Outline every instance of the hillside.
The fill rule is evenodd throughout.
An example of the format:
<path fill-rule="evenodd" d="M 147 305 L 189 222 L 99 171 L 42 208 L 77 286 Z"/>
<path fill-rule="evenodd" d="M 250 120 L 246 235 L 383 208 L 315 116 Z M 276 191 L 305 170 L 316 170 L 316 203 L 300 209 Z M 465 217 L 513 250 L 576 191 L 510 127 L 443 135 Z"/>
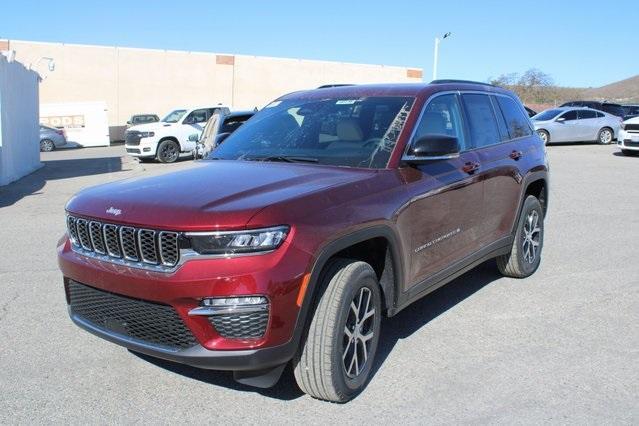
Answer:
<path fill-rule="evenodd" d="M 636 76 L 597 88 L 585 89 L 583 93 L 585 98 L 612 100 L 622 103 L 633 102 L 639 102 L 639 75 Z"/>

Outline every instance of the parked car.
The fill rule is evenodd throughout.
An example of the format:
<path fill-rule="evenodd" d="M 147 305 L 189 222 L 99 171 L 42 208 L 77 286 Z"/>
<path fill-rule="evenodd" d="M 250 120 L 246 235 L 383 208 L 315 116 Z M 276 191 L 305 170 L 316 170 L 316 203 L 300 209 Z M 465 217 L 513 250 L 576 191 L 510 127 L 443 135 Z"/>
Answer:
<path fill-rule="evenodd" d="M 556 142 L 577 142 L 584 141 L 591 142 L 596 141 L 602 144 L 609 144 L 617 137 L 621 124 L 621 119 L 616 116 L 588 108 L 561 107 L 547 110 L 536 115 L 532 119 L 536 132 L 545 143 Z"/>
<path fill-rule="evenodd" d="M 586 107 L 594 109 L 608 113 L 622 118 L 625 116 L 625 112 L 620 104 L 606 102 L 592 101 L 570 101 L 572 102 L 567 102 L 561 105 L 561 107 Z"/>
<path fill-rule="evenodd" d="M 635 117 L 625 121 L 622 123 L 618 138 L 618 146 L 623 154 L 630 156 L 639 154 L 639 117 Z"/>
<path fill-rule="evenodd" d="M 137 114 L 132 116 L 127 122 L 127 127 L 133 126 L 141 124 L 152 123 L 160 121 L 159 115 L 153 114 Z"/>
<path fill-rule="evenodd" d="M 197 142 L 193 154 L 194 159 L 201 159 L 206 157 L 209 153 L 257 112 L 255 111 L 239 111 L 226 113 L 222 111 L 218 111 L 212 115 L 200 135 L 194 134 L 190 136 L 190 140 Z"/>
<path fill-rule="evenodd" d="M 639 116 L 639 105 L 622 105 L 622 107 L 624 111 L 624 120 L 625 120 Z"/>
<path fill-rule="evenodd" d="M 537 112 L 530 108 L 526 106 L 524 106 L 525 109 L 529 117 L 530 118 L 531 118 L 537 114 Z"/>
<path fill-rule="evenodd" d="M 66 135 L 64 130 L 51 127 L 43 125 L 40 125 L 40 152 L 49 152 L 61 147 L 67 144 Z"/>
<path fill-rule="evenodd" d="M 496 258 L 497 267 L 507 277 L 526 278 L 535 272 L 541 261 L 548 201 L 548 166 L 544 145 L 536 135 L 521 103 L 511 91 L 479 83 L 448 82 L 432 84 L 347 86 L 292 93 L 277 99 L 244 124 L 212 152 L 208 160 L 173 173 L 106 184 L 81 191 L 66 204 L 68 230 L 57 249 L 71 319 L 82 328 L 133 351 L 202 368 L 232 370 L 238 382 L 263 387 L 274 386 L 289 361 L 300 389 L 319 399 L 345 402 L 363 390 L 373 372 L 383 316 L 393 316 L 415 301 L 488 259 Z"/>
<path fill-rule="evenodd" d="M 178 108 L 170 112 L 159 122 L 136 125 L 129 128 L 125 133 L 125 148 L 127 153 L 144 161 L 156 159 L 164 163 L 171 163 L 176 161 L 182 153 L 191 153 L 194 149 L 197 142 L 189 140 L 189 136 L 195 133 L 199 134 L 210 117 L 217 111 L 230 112 L 229 108 L 221 105 L 192 108 Z"/>

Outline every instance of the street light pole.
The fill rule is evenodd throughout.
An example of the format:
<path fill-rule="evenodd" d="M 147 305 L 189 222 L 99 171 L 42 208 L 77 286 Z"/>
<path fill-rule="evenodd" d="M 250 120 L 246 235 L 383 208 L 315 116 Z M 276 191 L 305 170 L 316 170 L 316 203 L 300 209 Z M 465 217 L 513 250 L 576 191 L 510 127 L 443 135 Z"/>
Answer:
<path fill-rule="evenodd" d="M 448 32 L 443 35 L 441 39 L 438 37 L 435 38 L 434 51 L 433 72 L 433 80 L 436 80 L 437 78 L 438 56 L 439 52 L 439 45 L 441 41 L 451 36 L 453 34 L 450 32 Z"/>

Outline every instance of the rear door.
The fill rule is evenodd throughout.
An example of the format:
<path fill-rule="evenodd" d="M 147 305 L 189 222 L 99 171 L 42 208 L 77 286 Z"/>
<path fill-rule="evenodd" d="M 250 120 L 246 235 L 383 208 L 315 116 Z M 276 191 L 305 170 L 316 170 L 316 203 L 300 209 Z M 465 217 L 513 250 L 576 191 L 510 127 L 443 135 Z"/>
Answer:
<path fill-rule="evenodd" d="M 599 123 L 600 121 L 597 117 L 596 111 L 592 110 L 577 110 L 578 118 L 578 124 L 577 129 L 579 140 L 586 141 L 593 141 L 597 139 L 598 133 L 600 128 Z"/>
<path fill-rule="evenodd" d="M 463 114 L 458 95 L 448 93 L 432 97 L 423 112 L 410 143 L 427 134 L 442 134 L 458 137 L 461 152 L 458 158 L 437 160 L 416 166 L 401 169 L 410 201 L 399 211 L 397 224 L 403 240 L 409 242 L 411 255 L 406 290 L 410 290 L 427 278 L 476 251 L 475 247 L 483 198 L 482 184 L 478 175 L 479 162 L 477 154 L 472 150 L 465 131 Z"/>
<path fill-rule="evenodd" d="M 489 96 L 493 106 L 493 110 L 502 139 L 489 146 L 483 146 L 478 149 L 484 178 L 483 240 L 483 244 L 489 244 L 509 236 L 515 221 L 521 194 L 521 184 L 522 172 L 520 165 L 528 155 L 533 155 L 530 151 L 533 146 L 530 139 L 535 137 L 530 122 L 519 102 L 508 96 L 502 95 Z"/>

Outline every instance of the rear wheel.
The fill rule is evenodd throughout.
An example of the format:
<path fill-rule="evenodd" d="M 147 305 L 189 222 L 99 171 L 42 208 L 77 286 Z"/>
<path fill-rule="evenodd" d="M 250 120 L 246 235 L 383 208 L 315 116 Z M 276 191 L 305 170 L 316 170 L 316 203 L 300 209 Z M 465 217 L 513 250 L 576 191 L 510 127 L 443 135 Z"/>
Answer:
<path fill-rule="evenodd" d="M 159 143 L 157 157 L 160 162 L 165 163 L 173 163 L 179 158 L 180 148 L 179 144 L 175 141 L 171 140 L 165 140 Z"/>
<path fill-rule="evenodd" d="M 364 262 L 345 259 L 336 259 L 327 266 L 323 275 L 323 285 L 324 291 L 319 301 L 308 331 L 307 337 L 293 361 L 295 378 L 301 389 L 308 394 L 316 398 L 336 402 L 346 402 L 362 391 L 368 382 L 373 365 L 379 337 L 381 318 L 381 293 L 376 274 L 370 265 Z"/>
<path fill-rule="evenodd" d="M 546 146 L 550 139 L 549 133 L 545 130 L 538 130 L 537 133 Z"/>
<path fill-rule="evenodd" d="M 524 278 L 533 274 L 537 269 L 540 263 L 543 244 L 544 231 L 543 216 L 543 210 L 539 200 L 530 194 L 525 200 L 519 219 L 515 236 L 510 253 L 497 258 L 497 265 L 501 273 L 506 276 L 516 278 Z"/>
<path fill-rule="evenodd" d="M 43 152 L 50 152 L 54 150 L 55 148 L 54 142 L 48 139 L 44 139 L 40 141 L 40 151 Z"/>
<path fill-rule="evenodd" d="M 610 144 L 614 138 L 612 130 L 609 128 L 604 128 L 600 130 L 598 135 L 598 139 L 597 139 L 600 144 Z"/>

